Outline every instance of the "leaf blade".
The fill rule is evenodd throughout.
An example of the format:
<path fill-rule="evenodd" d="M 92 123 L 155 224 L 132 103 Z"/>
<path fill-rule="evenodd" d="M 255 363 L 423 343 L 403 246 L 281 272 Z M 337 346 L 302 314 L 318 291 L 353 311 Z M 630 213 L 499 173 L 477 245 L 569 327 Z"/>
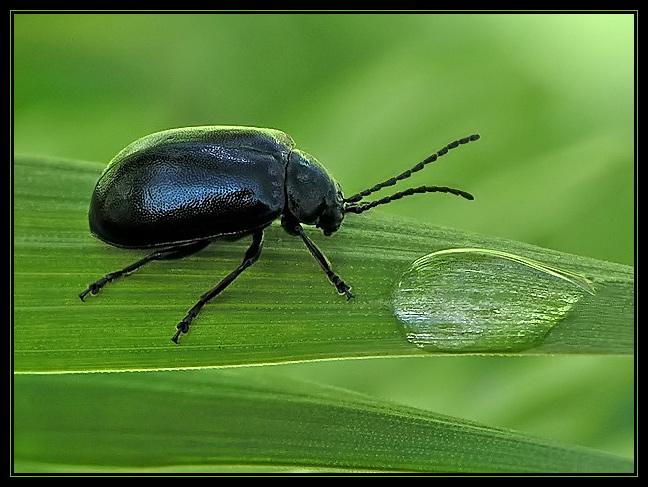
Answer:
<path fill-rule="evenodd" d="M 14 424 L 16 458 L 25 465 L 35 461 L 52 465 L 114 469 L 123 468 L 141 471 L 163 468 L 206 470 L 229 465 L 256 465 L 260 469 L 275 466 L 341 470 L 445 472 L 633 472 L 633 461 L 574 446 L 567 446 L 505 430 L 378 401 L 359 394 L 298 381 L 258 379 L 247 369 L 132 373 L 128 374 L 24 375 L 15 377 L 16 405 Z M 51 406 L 44 409 L 38 404 L 45 390 Z"/>
<path fill-rule="evenodd" d="M 85 162 L 18 157 L 14 166 L 14 366 L 17 373 L 160 369 L 213 367 L 306 360 L 415 355 L 426 353 L 409 344 L 392 310 L 392 294 L 401 273 L 417 258 L 433 250 L 456 247 L 494 248 L 524 255 L 548 265 L 581 273 L 612 291 L 601 294 L 549 335 L 544 344 L 523 353 L 634 353 L 634 268 L 537 248 L 530 245 L 382 217 L 349 218 L 333 239 L 313 236 L 338 273 L 353 285 L 357 298 L 349 303 L 339 297 L 303 246 L 275 225 L 268 229 L 263 258 L 203 311 L 179 347 L 169 341 L 179 320 L 200 295 L 239 263 L 247 242 L 220 242 L 193 256 L 180 260 L 153 264 L 105 288 L 100 294 L 82 304 L 77 295 L 87 284 L 103 274 L 124 267 L 145 253 L 112 248 L 90 237 L 86 224 L 87 202 L 103 165 Z"/>

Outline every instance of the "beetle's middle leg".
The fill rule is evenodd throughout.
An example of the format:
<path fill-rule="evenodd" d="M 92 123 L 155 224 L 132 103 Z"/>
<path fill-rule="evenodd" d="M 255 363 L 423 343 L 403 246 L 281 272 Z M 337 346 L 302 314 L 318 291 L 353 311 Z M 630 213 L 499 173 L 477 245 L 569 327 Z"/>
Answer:
<path fill-rule="evenodd" d="M 252 241 L 250 246 L 246 252 L 242 263 L 232 272 L 227 276 L 215 287 L 201 296 L 198 302 L 191 308 L 187 314 L 177 326 L 177 331 L 171 340 L 178 344 L 178 338 L 181 333 L 186 334 L 193 320 L 200 312 L 204 305 L 224 290 L 246 269 L 256 262 L 260 256 L 262 248 L 263 236 L 263 230 L 258 230 L 254 232 Z"/>
<path fill-rule="evenodd" d="M 166 260 L 182 258 L 197 252 L 207 246 L 212 241 L 208 240 L 201 241 L 186 245 L 179 245 L 154 252 L 132 264 L 118 271 L 107 274 L 93 283 L 89 285 L 90 286 L 78 295 L 83 302 L 86 295 L 91 294 L 95 295 L 108 283 L 118 278 L 133 272 L 149 262 L 157 260 Z"/>
<path fill-rule="evenodd" d="M 302 239 L 306 245 L 308 249 L 324 271 L 331 282 L 336 288 L 339 294 L 345 294 L 348 301 L 353 295 L 350 290 L 352 288 L 344 282 L 331 268 L 330 264 L 324 255 L 308 237 L 305 233 L 300 225 L 296 223 L 294 230 Z"/>

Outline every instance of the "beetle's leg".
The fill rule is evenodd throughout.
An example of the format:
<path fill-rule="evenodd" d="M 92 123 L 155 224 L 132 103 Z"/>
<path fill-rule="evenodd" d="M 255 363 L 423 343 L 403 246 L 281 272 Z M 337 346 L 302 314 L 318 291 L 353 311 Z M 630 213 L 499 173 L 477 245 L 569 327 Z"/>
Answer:
<path fill-rule="evenodd" d="M 204 240 L 192 244 L 173 247 L 157 251 L 118 271 L 107 274 L 93 283 L 85 290 L 79 294 L 82 302 L 87 294 L 96 294 L 108 283 L 118 278 L 131 273 L 149 262 L 157 260 L 166 260 L 182 258 L 197 252 L 207 246 L 211 242 L 208 240 Z"/>
<path fill-rule="evenodd" d="M 181 333 L 186 334 L 193 320 L 200 312 L 203 306 L 229 286 L 242 272 L 256 262 L 260 256 L 262 248 L 263 236 L 263 230 L 258 230 L 254 232 L 252 242 L 245 254 L 243 261 L 236 269 L 227 276 L 212 289 L 201 296 L 198 302 L 191 308 L 187 314 L 177 326 L 177 331 L 171 340 L 178 344 L 178 338 Z"/>
<path fill-rule="evenodd" d="M 294 230 L 302 239 L 313 256 L 317 260 L 321 267 L 327 275 L 332 284 L 335 286 L 339 294 L 345 294 L 348 300 L 354 296 L 350 291 L 351 288 L 331 269 L 330 264 L 325 256 L 307 236 L 300 225 L 296 223 Z"/>

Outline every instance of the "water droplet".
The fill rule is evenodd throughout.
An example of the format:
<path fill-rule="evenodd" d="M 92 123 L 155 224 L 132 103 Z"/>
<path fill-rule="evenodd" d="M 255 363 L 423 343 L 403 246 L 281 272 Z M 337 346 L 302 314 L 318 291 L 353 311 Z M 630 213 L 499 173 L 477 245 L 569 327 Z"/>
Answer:
<path fill-rule="evenodd" d="M 394 311 L 397 318 L 404 326 L 409 341 L 416 345 L 430 350 L 452 352 L 491 352 L 520 351 L 540 344 L 551 329 L 564 318 L 578 301 L 588 294 L 594 294 L 593 284 L 583 276 L 566 270 L 561 270 L 521 256 L 495 250 L 472 248 L 460 248 L 437 251 L 416 260 L 403 275 L 394 296 Z"/>

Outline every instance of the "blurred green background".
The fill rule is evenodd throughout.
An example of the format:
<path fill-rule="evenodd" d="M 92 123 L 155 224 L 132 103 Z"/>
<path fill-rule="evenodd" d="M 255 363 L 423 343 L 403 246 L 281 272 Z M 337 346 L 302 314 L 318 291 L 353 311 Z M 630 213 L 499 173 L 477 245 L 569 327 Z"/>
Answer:
<path fill-rule="evenodd" d="M 13 16 L 13 124 L 15 153 L 107 162 L 126 144 L 153 131 L 189 125 L 248 125 L 277 128 L 293 136 L 300 148 L 314 155 L 340 180 L 347 196 L 403 171 L 454 139 L 476 132 L 483 139 L 414 176 L 412 185 L 432 184 L 458 187 L 476 196 L 470 204 L 445 195 L 414 197 L 374 210 L 415 220 L 512 239 L 567 252 L 630 265 L 634 264 L 635 18 L 633 14 L 21 14 Z M 634 369 L 632 357 L 431 357 L 422 359 L 368 360 L 278 366 L 275 372 L 339 385 L 414 406 L 631 456 L 633 452 Z M 248 374 L 264 373 L 250 367 Z"/>

